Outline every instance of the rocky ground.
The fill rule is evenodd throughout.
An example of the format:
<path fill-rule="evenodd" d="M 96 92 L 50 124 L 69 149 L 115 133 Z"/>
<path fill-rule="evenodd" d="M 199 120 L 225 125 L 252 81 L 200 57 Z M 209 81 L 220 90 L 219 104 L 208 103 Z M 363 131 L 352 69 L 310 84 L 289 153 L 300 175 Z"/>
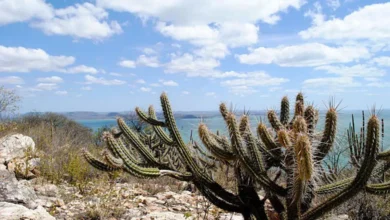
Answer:
<path fill-rule="evenodd" d="M 39 158 L 27 153 L 34 150 L 35 144 L 31 138 L 18 134 L 0 138 L 0 220 L 18 220 L 22 219 L 41 220 L 64 219 L 135 219 L 165 220 L 198 219 L 224 219 L 234 220 L 243 219 L 239 214 L 226 213 L 212 205 L 203 197 L 196 193 L 184 190 L 180 191 L 174 190 L 169 186 L 150 182 L 147 186 L 140 183 L 119 183 L 104 181 L 99 181 L 83 186 L 83 194 L 80 193 L 80 188 L 65 183 L 57 185 L 50 184 L 43 179 L 38 177 Z M 348 219 L 348 216 L 338 216 L 330 219 Z"/>

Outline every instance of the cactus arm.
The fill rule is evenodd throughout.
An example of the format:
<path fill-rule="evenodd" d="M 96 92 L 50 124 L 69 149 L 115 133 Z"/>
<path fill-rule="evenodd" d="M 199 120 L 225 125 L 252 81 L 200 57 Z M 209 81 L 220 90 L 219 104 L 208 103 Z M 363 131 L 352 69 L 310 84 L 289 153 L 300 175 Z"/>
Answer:
<path fill-rule="evenodd" d="M 377 195 L 381 195 L 390 193 L 390 181 L 388 181 L 388 182 L 376 184 L 371 184 L 367 185 L 365 189 L 368 193 Z"/>
<path fill-rule="evenodd" d="M 199 137 L 208 150 L 216 157 L 222 160 L 226 161 L 234 159 L 235 157 L 233 153 L 222 148 L 215 139 L 211 136 L 209 131 L 206 125 L 202 123 L 201 123 L 198 128 Z"/>
<path fill-rule="evenodd" d="M 109 164 L 113 167 L 122 168 L 123 166 L 123 160 L 119 158 L 117 158 L 113 155 L 107 150 L 106 149 L 103 153 L 103 156 L 104 158 L 107 162 Z"/>
<path fill-rule="evenodd" d="M 119 170 L 122 168 L 112 166 L 98 159 L 94 156 L 88 151 L 84 148 L 82 150 L 82 154 L 83 156 L 89 164 L 97 169 L 102 170 L 100 171 L 105 171 L 109 172 L 112 171 Z"/>
<path fill-rule="evenodd" d="M 202 149 L 196 141 L 195 140 L 193 144 L 192 144 L 194 149 L 201 155 L 211 160 L 219 160 L 214 156 L 209 154 Z"/>
<path fill-rule="evenodd" d="M 336 135 L 337 117 L 337 113 L 335 108 L 331 107 L 326 114 L 325 125 L 325 127 L 321 141 L 315 154 L 315 158 L 317 161 L 321 161 L 328 153 L 331 149 L 334 143 Z"/>
<path fill-rule="evenodd" d="M 305 109 L 304 116 L 305 120 L 307 124 L 307 129 L 309 134 L 312 134 L 314 132 L 316 125 L 317 120 L 316 119 L 316 112 L 313 106 L 311 105 L 310 105 Z"/>
<path fill-rule="evenodd" d="M 197 181 L 193 181 L 195 186 L 197 187 L 208 200 L 216 206 L 225 210 L 232 212 L 236 212 L 241 213 L 242 211 L 242 203 L 234 197 L 236 196 L 231 195 L 231 198 L 226 200 L 219 197 L 209 188 L 204 184 Z"/>
<path fill-rule="evenodd" d="M 264 165 L 263 156 L 259 150 L 256 144 L 256 141 L 251 132 L 250 129 L 249 117 L 246 115 L 244 115 L 241 120 L 241 122 L 243 121 L 247 121 L 244 123 L 246 127 L 240 131 L 242 137 L 245 142 L 249 152 L 249 158 L 250 158 L 252 162 L 248 164 L 252 164 L 252 169 L 260 173 L 262 173 L 266 171 L 266 169 Z M 241 128 L 241 124 L 240 122 L 240 126 Z"/>
<path fill-rule="evenodd" d="M 378 153 L 380 140 L 379 131 L 379 120 L 374 114 L 370 119 L 368 123 L 365 154 L 361 167 L 358 172 L 356 176 L 350 185 L 336 195 L 330 198 L 326 201 L 315 207 L 306 212 L 301 218 L 304 220 L 314 219 L 319 217 L 333 208 L 338 206 L 349 199 L 356 195 L 360 191 L 365 188 L 366 184 L 369 179 L 372 172 L 376 164 L 376 157 Z"/>
<path fill-rule="evenodd" d="M 273 110 L 269 110 L 267 114 L 268 119 L 272 127 L 276 132 L 282 129 L 284 129 L 284 126 L 278 118 L 276 112 Z"/>
<path fill-rule="evenodd" d="M 237 127 L 238 127 L 236 121 L 235 117 L 233 113 L 228 113 L 227 117 L 227 121 L 229 133 L 231 140 L 232 145 L 235 152 L 235 154 L 237 154 L 240 161 L 248 170 L 259 182 L 263 187 L 281 196 L 285 196 L 286 194 L 286 190 L 282 187 L 278 185 L 271 180 L 269 178 L 266 173 L 261 173 L 259 174 L 254 171 L 249 163 L 250 161 L 246 160 L 245 155 L 243 151 L 242 140 Z"/>
<path fill-rule="evenodd" d="M 274 154 L 276 157 L 277 158 L 281 158 L 282 152 L 280 148 L 275 142 L 273 138 L 269 132 L 265 124 L 261 123 L 259 123 L 257 130 L 257 132 L 260 138 L 264 144 L 267 150 Z"/>
<path fill-rule="evenodd" d="M 280 122 L 285 126 L 287 126 L 289 121 L 290 110 L 289 101 L 287 96 L 284 96 L 282 99 L 281 103 Z"/>
<path fill-rule="evenodd" d="M 390 150 L 389 150 L 379 153 L 377 158 L 381 160 L 388 160 L 386 161 L 390 160 Z"/>
<path fill-rule="evenodd" d="M 173 144 L 173 140 L 165 133 L 161 127 L 162 126 L 153 126 L 153 129 L 158 137 L 166 144 L 168 145 L 172 145 Z M 152 119 L 158 120 L 157 119 L 155 112 L 155 111 L 152 105 L 150 105 L 148 110 L 149 116 Z"/>
<path fill-rule="evenodd" d="M 134 132 L 130 129 L 122 118 L 118 118 L 117 121 L 119 127 L 122 131 L 123 133 L 126 137 L 131 143 L 131 144 L 135 146 L 135 147 L 150 164 L 154 166 L 159 166 L 161 165 L 141 141 Z"/>
<path fill-rule="evenodd" d="M 105 138 L 105 140 L 107 144 L 111 149 L 115 149 L 116 152 L 123 161 L 124 163 L 124 170 L 137 177 L 142 178 L 155 178 L 160 176 L 160 170 L 157 168 L 145 168 L 140 166 L 135 163 L 127 156 L 123 150 L 123 147 L 121 147 L 117 140 L 115 140 L 113 136 L 111 134 L 107 134 Z"/>
<path fill-rule="evenodd" d="M 135 110 L 136 113 L 140 119 L 146 122 L 151 125 L 164 127 L 166 126 L 164 122 L 152 118 L 147 116 L 139 107 L 136 107 Z"/>

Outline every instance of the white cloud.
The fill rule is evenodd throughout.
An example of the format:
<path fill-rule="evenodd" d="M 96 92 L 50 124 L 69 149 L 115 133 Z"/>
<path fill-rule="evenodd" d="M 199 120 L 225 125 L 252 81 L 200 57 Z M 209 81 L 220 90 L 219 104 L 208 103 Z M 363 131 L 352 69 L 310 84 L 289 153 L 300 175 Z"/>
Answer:
<path fill-rule="evenodd" d="M 221 43 L 215 43 L 217 44 L 207 45 L 195 50 L 194 53 L 196 55 L 200 57 L 207 58 L 223 58 L 230 53 L 226 45 Z"/>
<path fill-rule="evenodd" d="M 146 82 L 146 81 L 142 79 L 138 79 L 137 81 L 136 79 L 136 83 L 141 84 L 145 84 Z"/>
<path fill-rule="evenodd" d="M 49 91 L 54 90 L 58 88 L 57 84 L 53 83 L 39 83 L 39 84 L 35 86 L 33 90 L 37 91 L 41 91 L 45 90 Z"/>
<path fill-rule="evenodd" d="M 181 94 L 184 95 L 189 95 L 191 93 L 187 91 L 182 91 Z"/>
<path fill-rule="evenodd" d="M 55 94 L 57 95 L 64 96 L 68 94 L 68 92 L 64 90 L 62 91 L 56 91 Z"/>
<path fill-rule="evenodd" d="M 371 87 L 375 87 L 380 88 L 390 87 L 390 82 L 386 82 L 379 81 L 375 82 L 372 82 L 367 84 L 367 86 Z"/>
<path fill-rule="evenodd" d="M 361 85 L 360 83 L 353 81 L 355 80 L 351 77 L 331 77 L 327 78 L 318 78 L 308 79 L 304 81 L 303 82 L 303 86 L 306 88 L 314 88 L 314 89 L 326 87 L 328 90 L 332 90 L 350 87 L 356 87 Z"/>
<path fill-rule="evenodd" d="M 253 44 L 258 42 L 258 32 L 259 28 L 255 24 L 245 23 L 229 22 L 215 25 L 211 26 L 207 24 L 199 25 L 181 25 L 167 24 L 163 22 L 159 22 L 156 27 L 157 30 L 164 35 L 180 41 L 188 41 L 193 44 L 199 46 L 212 45 L 218 43 L 222 43 L 228 46 L 233 47 L 237 47 L 249 45 Z"/>
<path fill-rule="evenodd" d="M 177 86 L 180 85 L 176 82 L 172 80 L 164 81 L 166 80 L 159 80 L 160 83 L 165 86 Z"/>
<path fill-rule="evenodd" d="M 119 65 L 120 66 L 128 68 L 135 68 L 136 66 L 135 67 L 135 62 L 132 60 L 123 60 L 118 63 Z"/>
<path fill-rule="evenodd" d="M 166 64 L 166 67 L 165 72 L 170 73 L 187 73 L 188 76 L 198 76 L 206 73 L 210 73 L 214 68 L 219 66 L 220 65 L 219 61 L 216 60 L 212 58 L 206 58 L 194 57 L 193 55 L 186 53 L 185 55 L 179 56 L 174 55 L 169 63 Z"/>
<path fill-rule="evenodd" d="M 118 64 L 123 67 L 130 68 L 135 68 L 136 66 L 136 65 L 135 61 L 129 60 L 123 60 L 118 63 Z"/>
<path fill-rule="evenodd" d="M 273 77 L 268 74 L 264 72 L 251 72 L 245 73 L 227 72 L 231 75 L 238 77 L 237 79 L 233 79 L 222 81 L 221 84 L 222 86 L 229 87 L 230 92 L 240 95 L 249 94 L 258 91 L 253 88 L 257 87 L 274 86 L 278 86 L 284 83 L 289 81 L 289 80 L 285 78 L 281 78 Z"/>
<path fill-rule="evenodd" d="M 55 15 L 49 19 L 33 22 L 32 26 L 43 30 L 47 35 L 69 35 L 75 38 L 83 38 L 97 40 L 101 40 L 109 37 L 113 35 L 122 33 L 122 29 L 117 21 L 107 21 L 108 14 L 105 10 L 90 3 L 85 3 L 81 4 L 75 4 L 75 5 L 60 9 L 56 9 L 54 12 Z"/>
<path fill-rule="evenodd" d="M 52 77 L 38 78 L 37 80 L 38 82 L 49 83 L 62 83 L 63 81 L 64 80 L 60 77 L 56 76 L 50 76 Z"/>
<path fill-rule="evenodd" d="M 262 21 L 268 23 L 274 23 L 280 19 L 278 13 L 287 11 L 290 8 L 294 8 L 298 9 L 306 2 L 302 0 L 270 1 L 266 0 L 247 1 L 233 0 L 226 2 L 213 1 L 209 0 L 167 0 L 165 1 L 151 0 L 140 1 L 136 0 L 118 0 L 114 1 L 108 0 L 97 0 L 97 5 L 103 7 L 112 9 L 118 11 L 124 11 L 136 14 L 142 18 L 147 18 L 151 17 L 158 18 L 162 21 L 171 22 L 178 24 L 205 24 L 231 22 L 250 23 L 254 23 L 258 21 Z"/>
<path fill-rule="evenodd" d="M 151 90 L 151 88 L 146 87 L 142 87 L 139 89 L 143 92 L 150 92 Z"/>
<path fill-rule="evenodd" d="M 386 3 L 368 5 L 353 12 L 342 18 L 334 18 L 314 25 L 308 29 L 300 32 L 299 34 L 303 39 L 318 38 L 333 40 L 349 40 L 366 39 L 374 41 L 383 40 L 388 41 L 390 38 L 390 17 L 390 2 Z"/>
<path fill-rule="evenodd" d="M 140 55 L 137 59 L 136 64 L 139 65 L 151 67 L 155 67 L 153 68 L 159 67 L 159 62 L 157 57 L 155 56 L 148 57 L 144 55 Z"/>
<path fill-rule="evenodd" d="M 148 55 L 152 55 L 157 53 L 154 49 L 150 48 L 145 48 L 141 51 L 144 51 L 142 52 Z"/>
<path fill-rule="evenodd" d="M 338 9 L 340 6 L 341 5 L 339 0 L 326 0 L 327 5 L 334 10 Z"/>
<path fill-rule="evenodd" d="M 71 56 L 54 56 L 47 54 L 44 50 L 40 49 L 35 49 L 20 47 L 5 47 L 0 45 L 0 72 L 21 72 L 42 71 L 46 72 L 51 71 L 59 71 L 68 66 L 74 63 L 75 58 Z"/>
<path fill-rule="evenodd" d="M 273 63 L 282 66 L 316 66 L 334 63 L 346 63 L 370 57 L 370 53 L 366 48 L 354 46 L 354 47 L 343 46 L 339 47 L 330 47 L 326 45 L 318 43 L 307 43 L 303 44 L 290 46 L 281 46 L 274 48 L 270 48 L 260 47 L 255 49 L 251 49 L 249 54 L 236 55 L 241 63 L 250 64 L 269 64 Z"/>
<path fill-rule="evenodd" d="M 383 76 L 385 75 L 385 71 L 381 69 L 379 69 L 375 67 L 369 66 L 362 64 L 356 64 L 358 65 L 348 66 L 341 65 L 339 66 L 320 66 L 315 68 L 315 70 L 323 70 L 327 72 L 332 74 L 336 74 L 345 77 L 378 77 Z"/>
<path fill-rule="evenodd" d="M 93 89 L 89 86 L 85 86 L 80 88 L 82 89 L 80 90 L 90 91 Z"/>
<path fill-rule="evenodd" d="M 78 73 L 86 73 L 95 74 L 99 72 L 96 68 L 83 65 L 77 65 L 79 66 L 72 67 L 66 70 L 66 71 L 64 72 L 73 74 Z"/>
<path fill-rule="evenodd" d="M 87 75 L 85 76 L 86 84 L 93 84 L 110 85 L 122 85 L 126 83 L 125 81 L 115 79 L 111 80 L 108 80 L 102 77 L 98 78 L 90 75 Z"/>
<path fill-rule="evenodd" d="M 390 56 L 380 56 L 382 57 L 377 57 L 372 60 L 371 62 L 376 64 L 380 66 L 383 66 L 390 67 Z"/>
<path fill-rule="evenodd" d="M 33 19 L 50 19 L 53 15 L 53 10 L 51 5 L 45 3 L 45 0 L 2 0 L 0 3 L 0 26 L 16 22 L 22 22 L 27 21 Z"/>
<path fill-rule="evenodd" d="M 24 84 L 24 80 L 20 77 L 16 76 L 9 76 L 7 77 L 0 77 L 0 84 Z"/>

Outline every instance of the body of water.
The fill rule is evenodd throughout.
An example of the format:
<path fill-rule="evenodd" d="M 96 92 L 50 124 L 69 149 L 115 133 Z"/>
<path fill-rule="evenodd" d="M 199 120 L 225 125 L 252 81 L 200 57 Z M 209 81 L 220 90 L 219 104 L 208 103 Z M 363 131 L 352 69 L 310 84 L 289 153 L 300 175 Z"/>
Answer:
<path fill-rule="evenodd" d="M 219 130 L 222 134 L 226 134 L 226 128 L 224 120 L 219 116 L 198 119 L 200 118 L 192 119 L 177 119 L 176 122 L 184 140 L 187 142 L 190 138 L 191 130 L 195 139 L 197 139 L 197 129 L 200 122 L 205 122 L 210 130 L 215 131 Z M 356 131 L 361 128 L 362 122 L 362 111 L 341 110 L 338 114 L 338 125 L 337 127 L 338 141 L 344 141 L 346 136 L 346 131 L 351 121 L 352 113 L 355 118 L 355 125 Z M 116 126 L 116 119 L 105 119 L 103 120 L 77 120 L 77 122 L 85 126 L 90 128 L 95 131 L 99 128 L 105 126 L 110 126 L 108 127 Z M 382 110 L 379 114 L 379 118 L 381 119 L 384 118 L 385 126 L 384 148 L 387 149 L 390 147 L 390 110 Z M 251 123 L 252 131 L 256 133 L 256 127 L 258 123 L 262 120 L 267 122 L 267 120 L 264 120 L 266 116 L 265 114 L 261 115 L 251 116 Z M 320 113 L 320 119 L 317 126 L 317 130 L 322 130 L 324 126 L 325 112 Z M 370 115 L 369 111 L 365 111 L 365 119 L 367 124 L 368 120 Z"/>

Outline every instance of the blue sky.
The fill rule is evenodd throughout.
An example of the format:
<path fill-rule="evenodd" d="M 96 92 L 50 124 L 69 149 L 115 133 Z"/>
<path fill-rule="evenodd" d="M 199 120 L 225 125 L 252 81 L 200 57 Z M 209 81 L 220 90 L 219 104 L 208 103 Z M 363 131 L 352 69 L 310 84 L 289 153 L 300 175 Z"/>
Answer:
<path fill-rule="evenodd" d="M 343 101 L 341 106 L 348 109 L 366 109 L 374 104 L 389 109 L 390 78 L 388 74 L 390 67 L 390 2 L 382 1 L 335 0 L 312 1 L 298 0 L 271 1 L 265 0 L 164 0 L 107 0 L 85 1 L 63 0 L 52 1 L 36 0 L 0 0 L 0 84 L 16 90 L 23 98 L 21 112 L 40 111 L 126 111 L 138 106 L 145 108 L 150 104 L 159 105 L 159 96 L 163 90 L 167 92 L 175 110 L 216 110 L 220 101 L 231 102 L 238 108 L 263 109 L 278 107 L 280 98 L 285 95 L 292 97 L 299 91 L 303 91 L 306 97 L 322 109 L 331 96 Z"/>

